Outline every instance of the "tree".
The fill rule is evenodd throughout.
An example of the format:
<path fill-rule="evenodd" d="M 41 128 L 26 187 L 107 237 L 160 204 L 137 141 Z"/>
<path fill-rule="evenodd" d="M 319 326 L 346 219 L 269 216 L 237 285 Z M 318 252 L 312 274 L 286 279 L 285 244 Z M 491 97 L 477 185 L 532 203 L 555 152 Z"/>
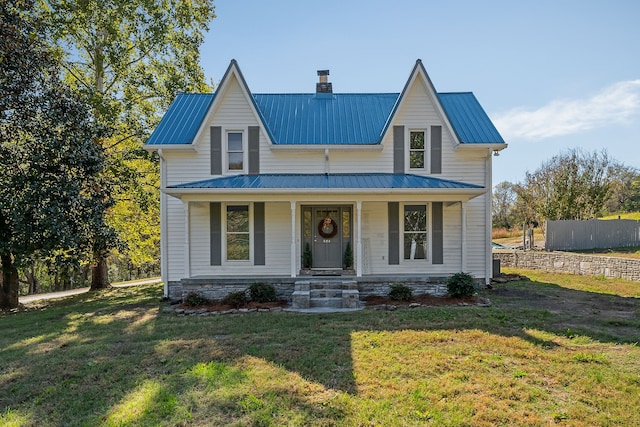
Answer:
<path fill-rule="evenodd" d="M 6 0 L 0 4 L 0 168 L 0 260 L 2 267 L 0 294 L 0 308 L 13 308 L 18 306 L 18 268 L 38 256 L 68 256 L 88 250 L 99 233 L 105 242 L 113 243 L 114 234 L 97 213 L 111 206 L 110 196 L 100 177 L 105 166 L 104 150 L 95 142 L 107 135 L 92 115 L 90 106 L 61 80 L 59 63 L 43 40 L 41 31 L 33 17 L 33 2 L 29 0 Z"/>
<path fill-rule="evenodd" d="M 515 210 L 517 195 L 513 184 L 507 181 L 503 181 L 495 186 L 493 193 L 492 214 L 493 212 L 493 227 L 511 229 L 515 224 L 514 212 Z"/>
<path fill-rule="evenodd" d="M 78 90 L 85 92 L 92 101 L 93 108 L 99 120 L 112 131 L 112 137 L 103 143 L 109 159 L 109 172 L 118 204 L 135 202 L 136 207 L 126 206 L 111 213 L 103 212 L 118 229 L 119 234 L 131 250 L 139 242 L 120 226 L 134 219 L 141 225 L 157 222 L 158 209 L 152 206 L 158 202 L 159 175 L 157 161 L 141 148 L 163 111 L 179 91 L 208 91 L 199 61 L 199 50 L 209 23 L 215 16 L 212 0 L 171 0 L 163 2 L 148 0 L 84 0 L 80 2 L 68 0 L 40 0 L 40 16 L 50 29 L 49 36 L 59 47 L 64 58 L 68 81 Z M 109 253 L 103 242 L 96 242 L 95 265 L 92 276 L 92 289 L 108 286 L 106 257 Z M 134 210 L 141 214 L 126 220 L 116 218 L 117 212 L 130 212 Z M 157 253 L 159 229 L 147 237 L 155 242 L 152 246 Z M 142 256 L 130 260 L 149 258 Z"/>
<path fill-rule="evenodd" d="M 610 196 L 617 163 L 610 159 L 606 151 L 592 153 L 588 154 L 578 149 L 573 149 L 562 154 L 554 156 L 533 173 L 527 172 L 524 183 L 514 187 L 518 197 L 516 208 L 517 215 L 526 223 L 533 221 L 552 220 L 565 220 L 570 219 L 579 220 L 597 217 L 605 209 L 605 203 Z"/>

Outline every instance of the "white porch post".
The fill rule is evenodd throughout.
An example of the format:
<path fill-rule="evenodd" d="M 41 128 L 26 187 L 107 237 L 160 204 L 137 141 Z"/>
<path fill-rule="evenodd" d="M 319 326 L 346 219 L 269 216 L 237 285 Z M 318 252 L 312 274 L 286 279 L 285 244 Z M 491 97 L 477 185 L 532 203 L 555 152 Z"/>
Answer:
<path fill-rule="evenodd" d="M 163 297 L 169 297 L 168 276 L 168 231 L 167 194 L 163 191 L 166 187 L 166 163 L 164 159 L 162 150 L 161 148 L 158 152 L 160 160 L 160 175 L 161 181 L 160 185 L 161 189 L 160 196 L 160 256 L 161 254 L 160 263 L 161 279 L 163 283 Z"/>
<path fill-rule="evenodd" d="M 356 249 L 356 277 L 362 277 L 363 260 L 362 259 L 363 255 L 362 240 L 362 225 L 361 221 L 362 201 L 356 201 L 356 219 L 357 238 Z"/>
<path fill-rule="evenodd" d="M 295 200 L 290 202 L 291 212 L 291 258 L 290 262 L 291 266 L 291 277 L 297 277 L 297 266 L 296 243 L 296 204 Z"/>
<path fill-rule="evenodd" d="M 189 202 L 185 202 L 184 205 L 185 225 L 184 248 L 184 269 L 185 277 L 190 277 L 190 219 Z"/>
<path fill-rule="evenodd" d="M 461 272 L 467 272 L 467 202 L 461 202 Z"/>

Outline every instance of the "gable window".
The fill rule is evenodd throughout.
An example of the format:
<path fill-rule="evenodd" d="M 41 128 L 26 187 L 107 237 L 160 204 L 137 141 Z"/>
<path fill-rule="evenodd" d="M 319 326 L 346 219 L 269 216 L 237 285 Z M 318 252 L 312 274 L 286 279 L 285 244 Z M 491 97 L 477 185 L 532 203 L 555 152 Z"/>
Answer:
<path fill-rule="evenodd" d="M 409 161 L 409 165 L 410 169 L 425 169 L 425 149 L 426 133 L 423 129 L 419 131 L 410 131 Z"/>
<path fill-rule="evenodd" d="M 249 260 L 250 252 L 249 206 L 245 205 L 228 205 L 226 215 L 226 228 L 227 260 Z"/>
<path fill-rule="evenodd" d="M 427 251 L 427 212 L 426 205 L 404 205 L 404 236 L 403 240 L 404 252 L 404 260 L 426 259 Z"/>
<path fill-rule="evenodd" d="M 227 161 L 228 159 L 227 167 L 229 171 L 242 171 L 244 168 L 244 157 L 243 136 L 243 132 L 227 132 Z"/>

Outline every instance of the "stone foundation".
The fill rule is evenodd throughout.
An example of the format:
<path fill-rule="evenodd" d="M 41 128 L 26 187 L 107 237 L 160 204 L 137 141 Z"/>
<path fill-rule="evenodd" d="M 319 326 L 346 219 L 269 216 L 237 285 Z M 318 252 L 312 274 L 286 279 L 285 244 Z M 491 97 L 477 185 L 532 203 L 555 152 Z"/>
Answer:
<path fill-rule="evenodd" d="M 246 291 L 252 283 L 258 282 L 271 284 L 275 287 L 277 298 L 291 303 L 294 295 L 295 282 L 307 279 L 297 278 L 269 278 L 265 279 L 253 278 L 191 278 L 169 283 L 169 299 L 174 300 L 180 300 L 191 292 L 196 292 L 209 300 L 221 300 L 231 292 Z M 400 283 L 412 288 L 414 295 L 430 294 L 436 296 L 443 296 L 447 294 L 446 277 L 432 277 L 416 276 L 394 277 L 379 276 L 373 277 L 344 277 L 324 278 L 323 281 L 349 281 L 354 283 L 353 290 L 357 290 L 360 299 L 364 299 L 369 296 L 388 296 L 391 284 Z M 352 300 L 353 296 L 348 292 L 347 300 Z M 479 283 L 484 283 L 482 279 L 477 279 Z"/>
<path fill-rule="evenodd" d="M 640 281 L 640 260 L 636 259 L 600 256 L 589 255 L 561 252 L 517 251 L 494 251 L 493 258 L 499 259 L 502 267 L 507 267 L 561 272 L 582 275 L 602 276 L 610 278 L 618 278 L 636 281 Z"/>

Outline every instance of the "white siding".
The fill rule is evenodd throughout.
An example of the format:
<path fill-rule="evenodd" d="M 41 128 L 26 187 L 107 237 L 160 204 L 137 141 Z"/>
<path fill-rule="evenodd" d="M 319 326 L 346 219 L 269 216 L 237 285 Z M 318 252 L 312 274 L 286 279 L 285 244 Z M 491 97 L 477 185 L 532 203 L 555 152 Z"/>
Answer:
<path fill-rule="evenodd" d="M 185 226 L 184 209 L 181 201 L 171 197 L 167 197 L 167 236 L 168 246 L 167 257 L 168 261 L 167 265 L 168 271 L 166 275 L 168 281 L 177 281 L 185 277 L 184 266 L 184 256 Z"/>
<path fill-rule="evenodd" d="M 404 125 L 407 137 L 410 129 L 428 129 L 434 125 L 442 126 L 442 172 L 435 177 L 482 185 L 486 185 L 486 150 L 471 151 L 455 150 L 454 137 L 434 104 L 431 92 L 419 77 L 408 90 L 383 142 L 381 150 L 357 151 L 330 150 L 327 166 L 324 150 L 306 151 L 293 151 L 271 150 L 264 128 L 260 134 L 260 173 L 325 173 L 344 173 L 393 172 L 393 125 Z M 290 275 L 291 216 L 289 202 L 267 202 L 265 206 L 266 236 L 266 266 L 258 266 L 241 262 L 223 262 L 222 266 L 210 266 L 209 229 L 209 206 L 207 202 L 197 202 L 190 205 L 190 234 L 189 267 L 191 276 L 226 275 Z M 379 202 L 364 202 L 362 207 L 363 261 L 364 274 L 399 274 L 411 272 L 433 275 L 449 275 L 462 269 L 461 203 L 444 204 L 444 265 L 433 265 L 427 261 L 404 261 L 401 256 L 400 265 L 388 265 L 388 241 L 387 204 L 382 195 Z M 216 110 L 210 113 L 197 138 L 195 151 L 178 151 L 164 150 L 163 155 L 166 161 L 166 186 L 211 178 L 210 163 L 210 126 L 221 126 L 223 131 L 236 130 L 247 132 L 249 126 L 261 126 L 235 75 L 231 74 L 226 90 L 215 102 Z M 487 255 L 486 248 L 486 195 L 470 200 L 467 205 L 466 246 L 467 271 L 477 277 L 485 277 Z M 167 277 L 170 282 L 187 276 L 185 269 L 185 211 L 182 201 L 168 196 L 167 209 Z M 300 243 L 296 235 L 296 262 L 299 263 Z M 303 202 L 311 205 L 314 198 L 307 196 Z M 322 203 L 332 203 L 331 197 L 323 197 Z M 300 212 L 298 207 L 296 225 L 298 231 Z M 428 146 L 426 164 L 430 164 Z M 429 174 L 429 167 L 421 174 Z"/>
<path fill-rule="evenodd" d="M 461 270 L 462 257 L 461 234 L 461 208 L 459 203 L 444 207 L 443 216 L 444 249 L 443 264 L 432 264 L 430 260 L 403 260 L 402 245 L 400 243 L 400 265 L 388 265 L 388 229 L 387 222 L 388 214 L 387 203 L 363 203 L 362 221 L 364 245 L 363 264 L 367 266 L 366 274 L 403 274 L 412 273 L 436 276 L 446 276 Z M 400 217 L 400 239 L 402 239 L 402 215 Z M 431 214 L 429 208 L 429 219 Z"/>
<path fill-rule="evenodd" d="M 265 254 L 266 266 L 254 266 L 251 261 L 226 261 L 223 248 L 222 266 L 210 266 L 210 243 L 209 232 L 210 228 L 208 203 L 193 203 L 190 209 L 191 223 L 191 248 L 190 259 L 192 276 L 229 275 L 275 275 L 288 276 L 290 272 L 291 216 L 289 203 L 265 203 L 265 222 L 266 226 L 265 235 Z M 222 245 L 225 246 L 225 229 L 223 223 L 222 232 Z M 253 236 L 253 225 L 251 220 L 251 236 Z"/>

